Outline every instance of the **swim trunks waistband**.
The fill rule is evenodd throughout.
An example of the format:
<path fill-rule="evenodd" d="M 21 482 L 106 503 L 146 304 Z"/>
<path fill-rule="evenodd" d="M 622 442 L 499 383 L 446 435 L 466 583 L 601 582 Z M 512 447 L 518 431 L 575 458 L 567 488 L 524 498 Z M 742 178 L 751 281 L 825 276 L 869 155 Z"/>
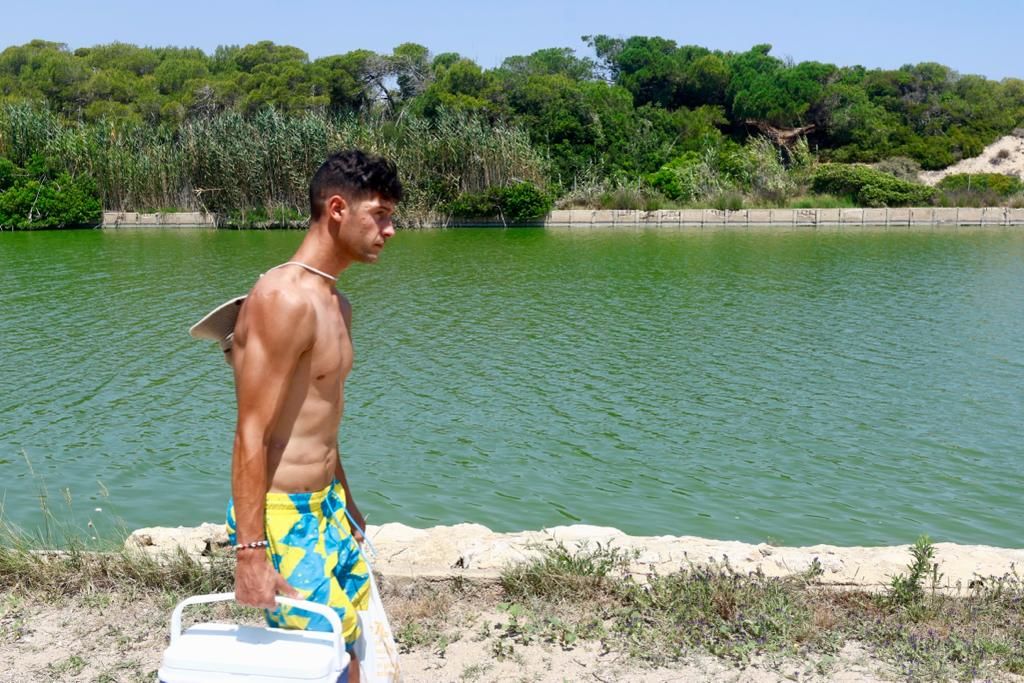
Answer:
<path fill-rule="evenodd" d="M 320 509 L 322 503 L 333 490 L 344 502 L 345 492 L 339 481 L 335 480 L 319 491 L 293 493 L 279 492 L 270 492 L 266 493 L 265 510 L 270 511 L 316 511 Z"/>

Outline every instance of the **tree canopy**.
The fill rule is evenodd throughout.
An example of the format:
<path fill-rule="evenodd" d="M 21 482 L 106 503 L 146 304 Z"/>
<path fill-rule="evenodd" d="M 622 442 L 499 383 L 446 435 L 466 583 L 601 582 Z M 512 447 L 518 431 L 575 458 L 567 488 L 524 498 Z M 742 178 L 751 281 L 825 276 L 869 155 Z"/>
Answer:
<path fill-rule="evenodd" d="M 193 122 L 231 113 L 250 118 L 270 109 L 282 116 L 333 116 L 399 122 L 406 116 L 436 122 L 450 115 L 475 117 L 493 126 L 510 126 L 523 131 L 545 165 L 548 179 L 556 188 L 568 188 L 581 179 L 640 178 L 664 168 L 682 168 L 710 148 L 730 149 L 765 130 L 798 130 L 824 161 L 871 162 L 905 156 L 926 169 L 940 168 L 979 153 L 987 143 L 1024 125 L 1024 80 L 961 75 L 941 64 L 923 62 L 886 70 L 808 61 L 796 63 L 773 56 L 770 44 L 759 44 L 741 52 L 722 51 L 654 36 L 613 37 L 598 35 L 581 37 L 591 57 L 568 47 L 553 47 L 509 57 L 492 69 L 456 53 L 433 54 L 427 46 L 407 42 L 384 54 L 362 49 L 314 59 L 301 49 L 268 41 L 219 47 L 211 54 L 189 47 L 141 47 L 119 42 L 71 50 L 65 44 L 36 40 L 0 51 L 0 105 L 40 105 L 68 125 L 148 126 L 154 136 L 179 137 Z M 24 141 L 1 141 L 10 151 Z"/>

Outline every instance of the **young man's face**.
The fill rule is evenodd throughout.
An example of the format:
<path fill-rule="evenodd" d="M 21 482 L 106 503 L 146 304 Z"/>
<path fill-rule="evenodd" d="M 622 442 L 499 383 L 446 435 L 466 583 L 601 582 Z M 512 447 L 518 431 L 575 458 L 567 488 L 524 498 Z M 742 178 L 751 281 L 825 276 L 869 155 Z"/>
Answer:
<path fill-rule="evenodd" d="M 376 262 L 385 244 L 395 233 L 392 217 L 397 203 L 375 194 L 365 198 L 346 203 L 339 231 L 339 235 L 354 261 L 369 263 Z"/>

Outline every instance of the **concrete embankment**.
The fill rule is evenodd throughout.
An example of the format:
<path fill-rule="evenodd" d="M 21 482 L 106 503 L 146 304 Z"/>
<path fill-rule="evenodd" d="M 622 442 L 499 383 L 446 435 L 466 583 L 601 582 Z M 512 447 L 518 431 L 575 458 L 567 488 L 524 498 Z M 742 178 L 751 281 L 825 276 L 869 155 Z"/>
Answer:
<path fill-rule="evenodd" d="M 666 574 L 691 565 L 727 564 L 740 573 L 760 571 L 769 576 L 785 576 L 804 573 L 817 561 L 823 572 L 819 578 L 820 583 L 876 590 L 887 585 L 893 575 L 906 572 L 911 559 L 910 546 L 870 547 L 841 547 L 825 545 L 790 547 L 712 540 L 689 536 L 633 537 L 613 528 L 578 525 L 554 527 L 540 531 L 497 533 L 474 523 L 418 529 L 393 522 L 379 526 L 369 525 L 366 532 L 379 553 L 374 567 L 388 578 L 460 578 L 482 580 L 495 580 L 505 566 L 535 557 L 545 548 L 561 542 L 568 548 L 610 546 L 636 555 L 629 570 L 639 579 L 654 572 Z M 935 556 L 941 587 L 967 589 L 972 582 L 1007 574 L 1024 567 L 1024 550 L 937 543 Z M 148 528 L 135 531 L 125 543 L 156 555 L 172 552 L 178 546 L 197 556 L 228 544 L 223 525 L 207 524 L 194 528 Z"/>
<path fill-rule="evenodd" d="M 955 228 L 968 226 L 998 228 L 1024 225 L 1024 208 L 993 207 L 983 208 L 948 208 L 923 207 L 917 208 L 771 209 L 744 209 L 733 211 L 705 209 L 664 210 L 650 211 L 628 210 L 555 210 L 543 221 L 546 227 L 644 227 L 696 230 L 707 229 L 801 229 L 854 230 L 866 228 Z"/>
<path fill-rule="evenodd" d="M 102 218 L 102 227 L 107 229 L 126 228 L 216 228 L 216 215 L 211 213 L 195 212 L 153 213 L 125 212 L 114 212 L 104 211 Z"/>
<path fill-rule="evenodd" d="M 991 207 L 983 208 L 922 208 L 777 209 L 745 209 L 733 211 L 704 209 L 642 211 L 636 210 L 556 210 L 534 225 L 552 228 L 651 228 L 696 231 L 729 230 L 810 230 L 849 231 L 867 229 L 939 229 L 1024 227 L 1024 208 Z M 216 214 L 196 212 L 175 213 L 104 212 L 102 228 L 213 228 L 217 226 Z M 503 227 L 502 221 L 461 220 L 449 222 L 448 227 L 490 226 Z"/>

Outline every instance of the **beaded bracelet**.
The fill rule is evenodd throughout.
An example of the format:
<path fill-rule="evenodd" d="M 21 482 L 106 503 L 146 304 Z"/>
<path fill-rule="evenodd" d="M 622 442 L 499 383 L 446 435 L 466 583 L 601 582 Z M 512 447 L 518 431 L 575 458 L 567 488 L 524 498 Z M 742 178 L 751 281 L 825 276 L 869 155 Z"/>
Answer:
<path fill-rule="evenodd" d="M 237 544 L 232 546 L 232 550 L 237 551 L 248 549 L 252 549 L 269 547 L 269 542 L 264 539 L 242 544 Z"/>

